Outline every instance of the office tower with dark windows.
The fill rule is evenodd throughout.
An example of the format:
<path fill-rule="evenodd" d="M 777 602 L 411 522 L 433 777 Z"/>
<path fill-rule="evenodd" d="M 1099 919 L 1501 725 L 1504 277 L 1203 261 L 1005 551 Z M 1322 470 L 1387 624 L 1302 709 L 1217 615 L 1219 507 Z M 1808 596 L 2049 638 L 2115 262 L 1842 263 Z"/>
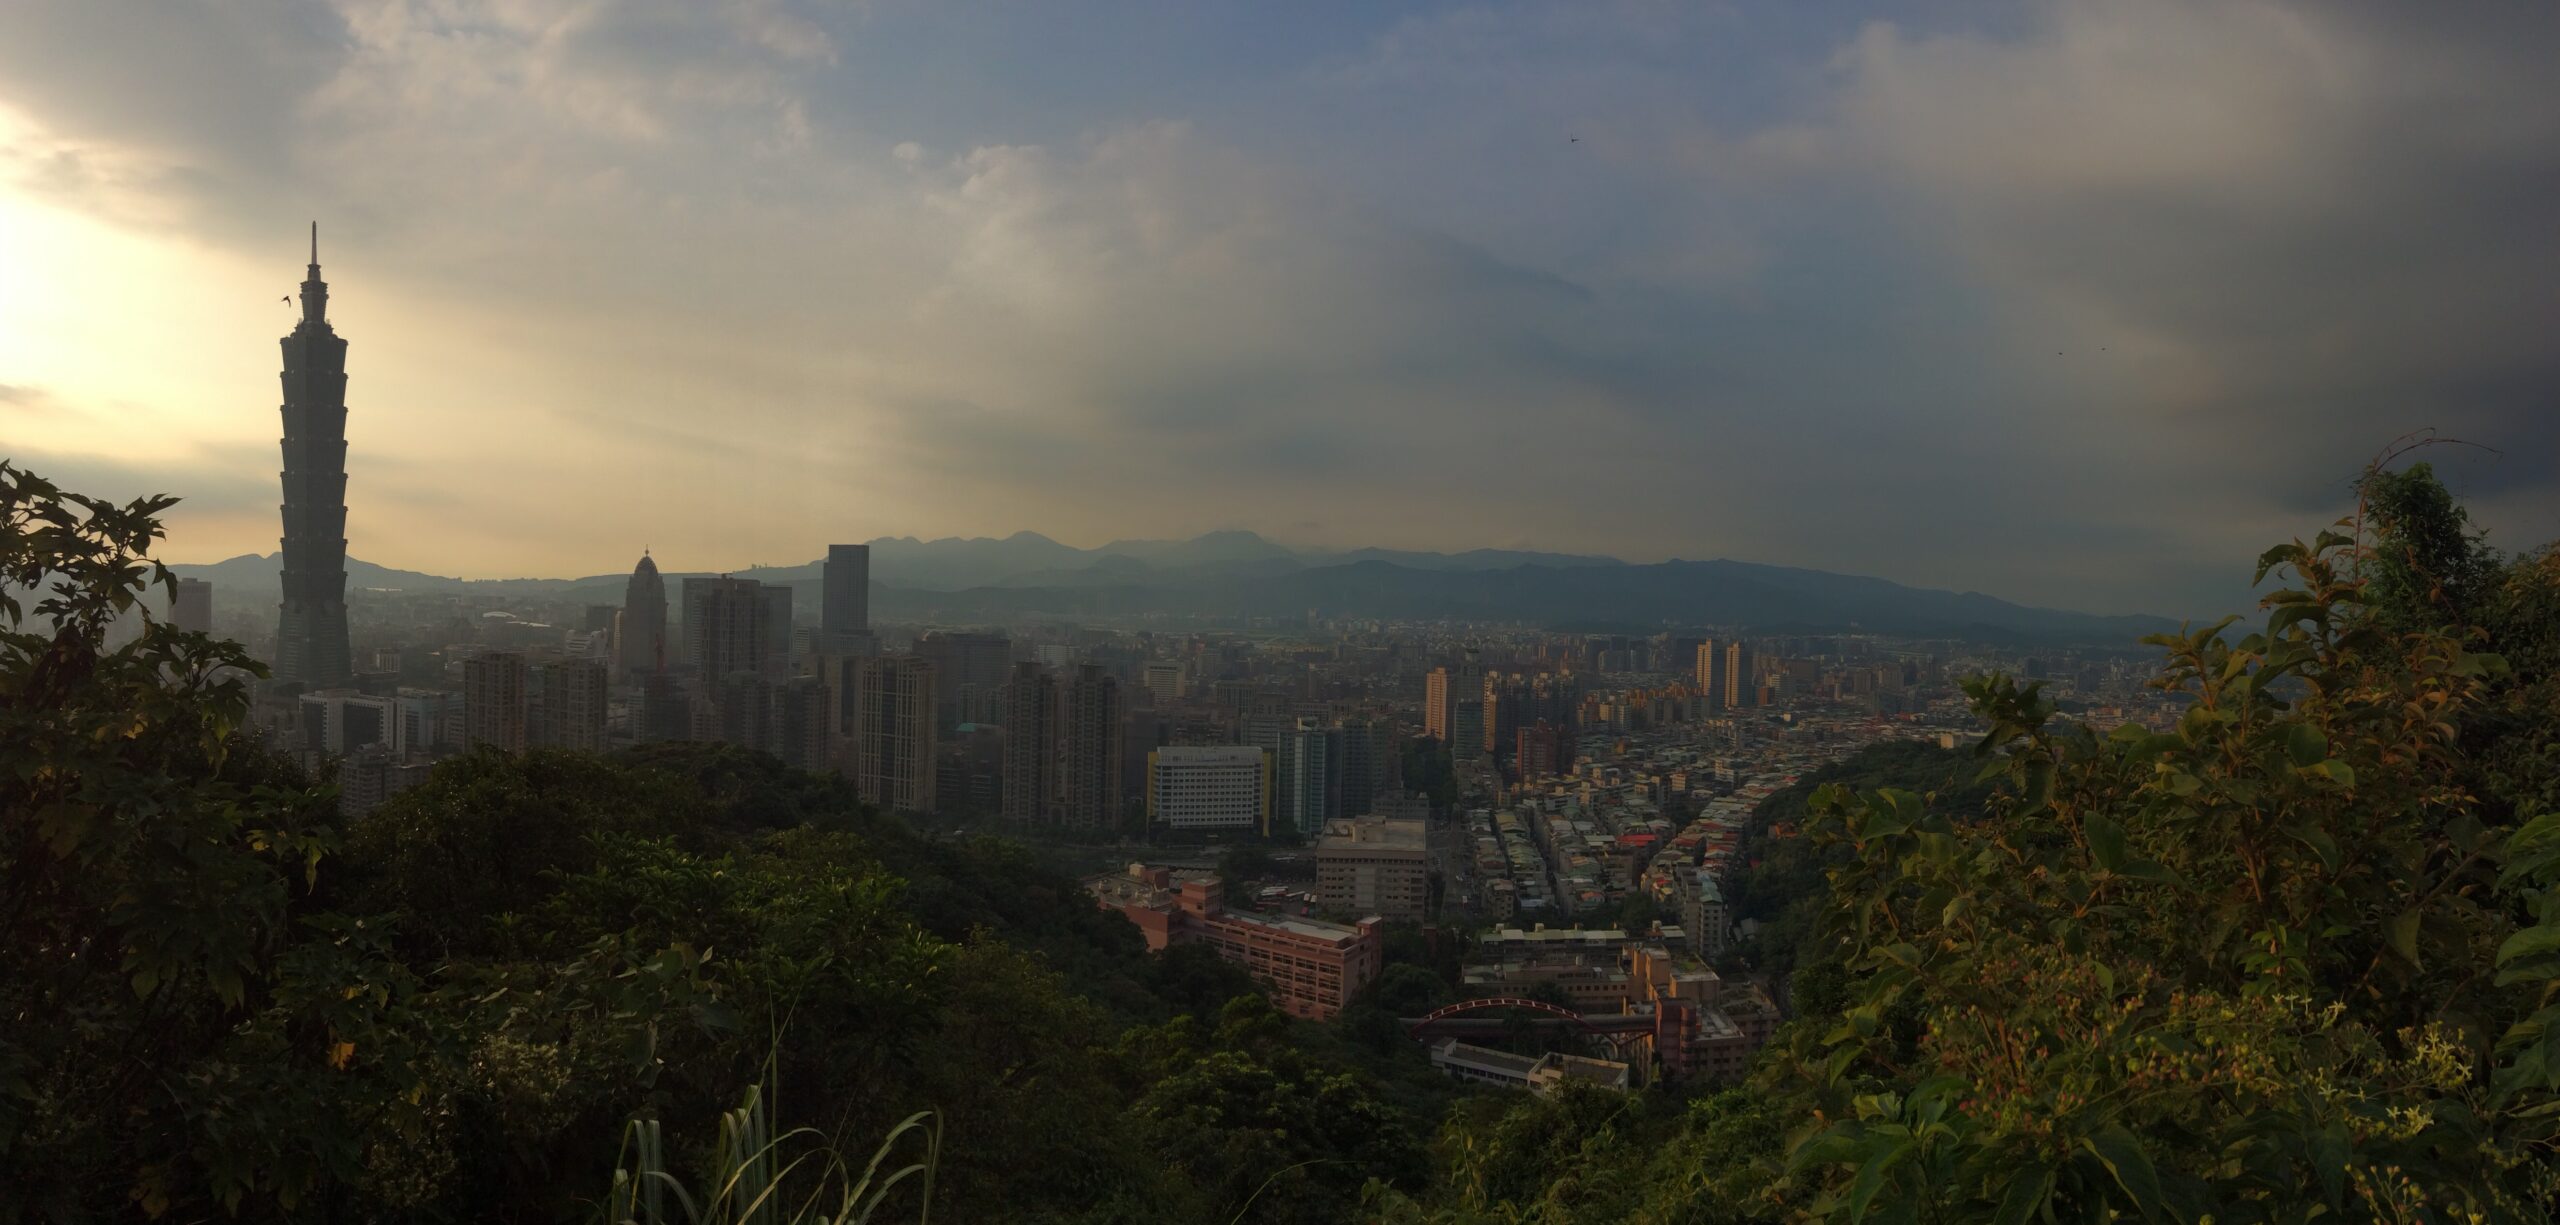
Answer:
<path fill-rule="evenodd" d="M 521 751 L 527 747 L 527 662 L 525 656 L 512 652 L 493 652 L 469 658 L 464 664 L 464 746 L 491 745 L 509 751 Z"/>
<path fill-rule="evenodd" d="M 346 519 L 346 341 L 336 335 L 327 318 L 328 291 L 317 258 L 315 222 L 310 264 L 300 292 L 301 316 L 292 333 L 282 339 L 282 591 L 274 678 L 315 688 L 345 685 L 353 673 L 345 597 Z"/>
<path fill-rule="evenodd" d="M 869 546 L 858 544 L 830 544 L 823 566 L 820 650 L 828 654 L 865 654 L 870 632 L 868 617 Z"/>
<path fill-rule="evenodd" d="M 664 582 L 651 556 L 645 550 L 626 585 L 626 596 L 618 622 L 616 647 L 618 668 L 624 676 L 640 676 L 664 670 L 670 663 L 667 647 L 668 607 Z"/>
<path fill-rule="evenodd" d="M 1002 695 L 1001 718 L 1003 729 L 1001 814 L 1006 821 L 1024 824 L 1047 822 L 1055 801 L 1057 760 L 1057 682 L 1053 675 L 1036 662 L 1024 661 L 1016 665 Z"/>

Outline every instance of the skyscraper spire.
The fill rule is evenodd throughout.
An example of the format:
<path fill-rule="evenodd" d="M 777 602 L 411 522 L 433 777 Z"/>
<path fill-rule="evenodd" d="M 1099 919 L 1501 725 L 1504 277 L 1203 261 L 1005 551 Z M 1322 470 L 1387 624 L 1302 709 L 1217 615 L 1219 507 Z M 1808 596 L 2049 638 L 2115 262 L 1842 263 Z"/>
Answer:
<path fill-rule="evenodd" d="M 302 318 L 304 325 L 326 329 L 327 284 L 323 281 L 317 255 L 316 220 L 311 223 L 311 257 L 305 281 L 301 284 Z"/>
<path fill-rule="evenodd" d="M 345 599 L 345 368 L 346 342 L 335 334 L 326 317 L 327 288 L 317 264 L 315 220 L 311 236 L 313 261 L 302 287 L 303 316 L 292 333 L 282 339 L 282 597 L 274 676 L 318 688 L 346 684 L 353 674 Z"/>

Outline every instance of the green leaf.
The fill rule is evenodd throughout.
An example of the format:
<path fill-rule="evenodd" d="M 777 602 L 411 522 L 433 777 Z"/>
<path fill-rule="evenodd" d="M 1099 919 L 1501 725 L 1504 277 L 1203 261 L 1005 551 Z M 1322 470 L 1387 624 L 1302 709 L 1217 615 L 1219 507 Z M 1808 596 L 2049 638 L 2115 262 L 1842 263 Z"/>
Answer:
<path fill-rule="evenodd" d="M 2300 767 L 2310 767 L 2326 759 L 2328 742 L 2319 729 L 2307 723 L 2295 723 L 2287 731 L 2287 750 L 2293 765 Z"/>
<path fill-rule="evenodd" d="M 2125 862 L 2125 833 L 2121 825 L 2109 818 L 2099 815 L 2090 815 L 2083 824 L 2094 861 L 2102 871 L 2116 872 Z"/>
<path fill-rule="evenodd" d="M 2120 1125 L 2112 1124 L 2084 1141 L 2084 1145 L 2102 1162 L 2145 1217 L 2152 1216 L 2164 1201 L 2155 1168 L 2133 1135 Z"/>
<path fill-rule="evenodd" d="M 1882 1188 L 1885 1174 L 1908 1151 L 1904 1145 L 1883 1146 L 1862 1165 L 1853 1181 L 1847 1206 L 1849 1221 L 1853 1223 L 1863 1220 L 1872 1201 Z"/>
<path fill-rule="evenodd" d="M 2533 957 L 2560 952 L 2560 925 L 2547 924 L 2519 931 L 2502 943 L 2495 956 L 2494 965 L 2504 968 L 2511 962 Z M 2498 981 L 2503 986 L 2508 980 L 2503 974 Z"/>
<path fill-rule="evenodd" d="M 2387 932 L 2391 947 L 2410 962 L 2413 967 L 2423 969 L 2418 952 L 2417 942 L 2422 916 L 2420 911 L 2414 908 L 2403 912 L 2390 921 Z"/>
<path fill-rule="evenodd" d="M 1993 1218 L 1993 1225 L 2022 1225 L 2033 1217 L 2050 1197 L 2056 1174 L 2051 1168 L 2039 1168 L 2017 1172 L 2009 1181 Z"/>

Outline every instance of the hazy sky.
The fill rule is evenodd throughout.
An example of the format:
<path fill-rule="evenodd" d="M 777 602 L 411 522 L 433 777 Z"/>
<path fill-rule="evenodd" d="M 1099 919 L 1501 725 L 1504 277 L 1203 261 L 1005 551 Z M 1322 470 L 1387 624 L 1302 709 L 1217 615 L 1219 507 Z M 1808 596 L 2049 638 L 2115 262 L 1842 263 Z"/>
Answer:
<path fill-rule="evenodd" d="M 593 0 L 11 0 L 0 8 L 0 455 L 91 492 L 184 494 L 166 556 L 195 561 L 275 548 L 277 355 L 312 218 L 350 357 L 351 552 L 382 563 L 471 577 L 622 570 L 646 544 L 679 570 L 807 561 L 829 541 L 1037 530 L 1076 544 L 1244 526 L 1293 544 L 1536 548 L 1801 564 L 2067 606 L 2182 614 L 2231 604 L 2258 549 L 2343 514 L 2355 468 L 2397 434 L 2429 426 L 2500 450 L 2438 456 L 2498 542 L 2517 547 L 2560 535 L 2560 5 L 2209 2 L 1481 5 Z"/>

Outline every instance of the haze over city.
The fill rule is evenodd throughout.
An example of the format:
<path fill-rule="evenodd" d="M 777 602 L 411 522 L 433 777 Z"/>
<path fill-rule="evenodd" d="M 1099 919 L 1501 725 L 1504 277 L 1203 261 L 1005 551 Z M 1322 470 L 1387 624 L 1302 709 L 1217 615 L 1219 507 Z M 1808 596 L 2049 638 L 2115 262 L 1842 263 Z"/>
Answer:
<path fill-rule="evenodd" d="M 350 356 L 350 554 L 387 565 L 474 578 L 620 571 L 645 544 L 689 570 L 808 562 L 831 540 L 1041 532 L 1077 545 L 1243 527 L 1295 546 L 1528 549 L 1788 563 L 2075 608 L 2180 615 L 2238 606 L 2249 555 L 2334 515 L 2358 466 L 2392 437 L 2428 426 L 2492 449 L 2442 449 L 2436 463 L 2496 539 L 2520 546 L 2560 530 L 2560 250 L 2547 231 L 2560 176 L 2560 19 L 2548 5 L 2480 6 L 2455 24 L 2420 6 L 2223 4 L 1205 6 L 291 3 L 190 6 L 30 2 L 0 18 L 0 428 L 17 460 L 79 489 L 183 494 L 163 556 L 197 563 L 276 548 L 275 351 L 314 217 Z"/>

